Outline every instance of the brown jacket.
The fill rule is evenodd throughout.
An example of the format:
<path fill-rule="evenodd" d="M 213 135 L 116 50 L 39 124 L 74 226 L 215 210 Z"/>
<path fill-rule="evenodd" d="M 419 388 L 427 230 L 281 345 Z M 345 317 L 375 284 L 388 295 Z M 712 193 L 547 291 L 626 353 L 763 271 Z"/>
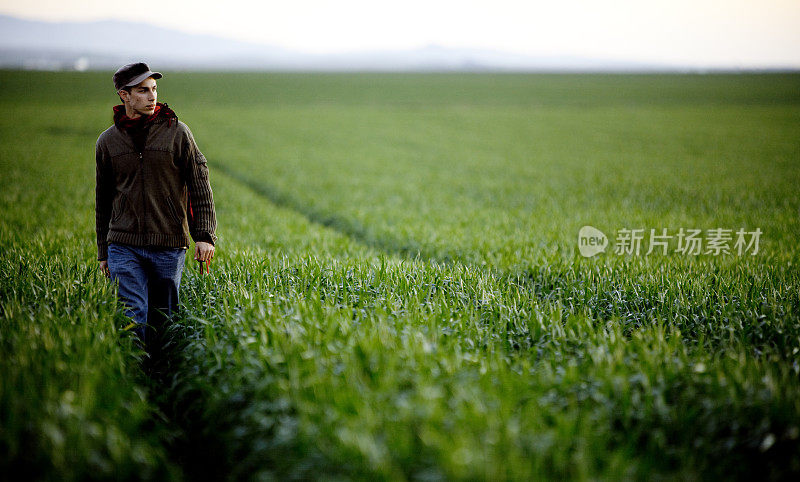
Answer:
<path fill-rule="evenodd" d="M 129 131 L 114 124 L 99 136 L 96 146 L 96 225 L 98 260 L 107 259 L 107 248 L 109 241 L 138 246 L 188 247 L 190 239 L 212 243 L 216 241 L 216 220 L 213 196 L 209 180 L 207 161 L 198 148 L 188 127 L 177 119 L 170 109 L 161 109 L 172 114 L 172 118 L 165 115 L 156 117 L 145 132 L 143 146 L 137 146 Z"/>

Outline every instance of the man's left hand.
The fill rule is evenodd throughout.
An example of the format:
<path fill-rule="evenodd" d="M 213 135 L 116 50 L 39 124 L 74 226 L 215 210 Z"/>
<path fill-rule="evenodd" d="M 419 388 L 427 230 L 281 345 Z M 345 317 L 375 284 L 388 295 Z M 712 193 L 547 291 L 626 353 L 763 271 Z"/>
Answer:
<path fill-rule="evenodd" d="M 195 252 L 194 259 L 205 263 L 210 261 L 214 257 L 215 249 L 214 245 L 210 243 L 204 242 L 195 242 Z"/>

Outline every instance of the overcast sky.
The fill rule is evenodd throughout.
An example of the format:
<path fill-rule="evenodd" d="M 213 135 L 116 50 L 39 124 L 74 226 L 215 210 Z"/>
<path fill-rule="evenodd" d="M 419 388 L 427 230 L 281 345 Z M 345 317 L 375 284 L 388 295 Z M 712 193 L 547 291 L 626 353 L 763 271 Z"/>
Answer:
<path fill-rule="evenodd" d="M 414 48 L 429 46 L 484 48 L 536 55 L 568 55 L 601 59 L 688 65 L 702 67 L 800 67 L 800 0 L 560 0 L 540 1 L 486 0 L 409 0 L 386 2 L 375 0 L 290 0 L 253 2 L 236 0 L 167 0 L 144 2 L 110 2 L 106 0 L 0 0 L 0 13 L 27 18 L 53 21 L 114 19 L 143 22 L 193 33 L 206 33 L 315 53 Z"/>

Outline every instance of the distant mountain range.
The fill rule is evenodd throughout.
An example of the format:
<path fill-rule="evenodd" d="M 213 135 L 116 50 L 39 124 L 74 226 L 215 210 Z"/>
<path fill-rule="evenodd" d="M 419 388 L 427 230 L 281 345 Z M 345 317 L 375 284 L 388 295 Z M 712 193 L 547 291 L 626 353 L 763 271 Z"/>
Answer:
<path fill-rule="evenodd" d="M 337 71 L 634 71 L 677 70 L 673 67 L 562 56 L 530 56 L 489 50 L 449 48 L 435 46 L 403 51 L 368 51 L 322 55 L 297 52 L 277 47 L 244 42 L 208 35 L 190 34 L 145 24 L 112 20 L 88 22 L 51 22 L 27 20 L 0 14 L 0 67 L 9 68 L 65 70 L 110 69 L 126 63 L 144 59 L 157 68 L 213 70 Z"/>

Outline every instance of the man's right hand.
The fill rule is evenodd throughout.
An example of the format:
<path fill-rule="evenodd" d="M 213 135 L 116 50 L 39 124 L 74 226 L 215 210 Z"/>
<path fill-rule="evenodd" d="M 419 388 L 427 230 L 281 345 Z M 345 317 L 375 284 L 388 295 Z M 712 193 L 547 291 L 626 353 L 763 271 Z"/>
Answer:
<path fill-rule="evenodd" d="M 108 278 L 110 278 L 110 273 L 107 260 L 101 260 L 103 261 L 99 261 L 99 267 L 101 272 Z"/>

